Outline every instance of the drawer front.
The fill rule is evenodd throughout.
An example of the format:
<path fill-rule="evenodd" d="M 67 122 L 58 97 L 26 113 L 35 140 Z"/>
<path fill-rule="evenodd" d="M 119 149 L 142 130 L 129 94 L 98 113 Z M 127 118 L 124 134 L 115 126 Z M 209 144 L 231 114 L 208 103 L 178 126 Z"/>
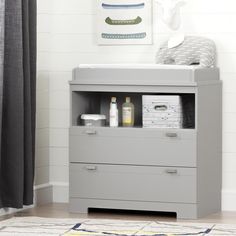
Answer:
<path fill-rule="evenodd" d="M 159 202 L 192 203 L 196 203 L 196 168 L 172 168 L 139 166 L 105 165 L 77 164 L 70 164 L 70 198 L 82 198 L 99 199 L 122 200 L 148 201 Z"/>
<path fill-rule="evenodd" d="M 187 130 L 157 129 L 133 128 L 110 128 L 106 127 L 98 128 L 75 127 L 70 129 L 70 162 L 75 162 L 109 164 L 123 164 L 146 165 L 196 167 L 196 132 L 193 130 Z"/>

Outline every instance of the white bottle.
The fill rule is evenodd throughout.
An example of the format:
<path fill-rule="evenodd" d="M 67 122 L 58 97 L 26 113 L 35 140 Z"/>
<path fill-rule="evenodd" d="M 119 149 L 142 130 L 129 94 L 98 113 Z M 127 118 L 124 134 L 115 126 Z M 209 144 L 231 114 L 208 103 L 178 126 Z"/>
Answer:
<path fill-rule="evenodd" d="M 117 106 L 116 97 L 112 97 L 111 99 L 110 108 L 110 127 L 118 127 L 119 120 L 118 115 L 118 110 Z"/>

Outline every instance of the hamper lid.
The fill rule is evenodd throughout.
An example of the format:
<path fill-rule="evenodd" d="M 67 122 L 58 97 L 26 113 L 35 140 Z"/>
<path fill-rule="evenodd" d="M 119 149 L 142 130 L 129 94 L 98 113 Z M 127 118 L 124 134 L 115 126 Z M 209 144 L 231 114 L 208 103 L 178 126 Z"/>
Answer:
<path fill-rule="evenodd" d="M 106 118 L 106 116 L 105 115 L 97 114 L 82 114 L 81 117 L 82 120 L 105 120 Z"/>

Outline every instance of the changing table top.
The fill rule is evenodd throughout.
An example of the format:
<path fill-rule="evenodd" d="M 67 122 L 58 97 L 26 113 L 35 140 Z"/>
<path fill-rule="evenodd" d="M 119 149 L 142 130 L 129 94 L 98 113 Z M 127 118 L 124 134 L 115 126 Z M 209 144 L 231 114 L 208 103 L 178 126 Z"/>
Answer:
<path fill-rule="evenodd" d="M 93 84 L 122 85 L 172 85 L 195 86 L 201 84 L 211 83 L 215 83 L 219 82 L 219 68 L 201 68 L 197 66 L 168 65 L 148 64 L 80 64 L 73 72 L 73 79 L 69 84 Z"/>

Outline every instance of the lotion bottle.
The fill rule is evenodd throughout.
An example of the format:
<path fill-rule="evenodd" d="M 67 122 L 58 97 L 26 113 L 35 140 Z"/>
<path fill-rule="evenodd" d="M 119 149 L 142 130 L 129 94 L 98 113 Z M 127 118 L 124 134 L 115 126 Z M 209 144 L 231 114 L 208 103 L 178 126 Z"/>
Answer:
<path fill-rule="evenodd" d="M 110 108 L 110 123 L 109 121 L 110 127 L 118 127 L 119 121 L 118 115 L 118 111 L 116 97 L 112 97 L 111 99 Z"/>
<path fill-rule="evenodd" d="M 124 104 L 123 102 L 122 109 L 122 125 L 125 127 L 133 127 L 134 125 L 134 106 L 132 102 L 131 104 L 131 100 L 130 97 L 126 97 L 126 100 Z"/>

